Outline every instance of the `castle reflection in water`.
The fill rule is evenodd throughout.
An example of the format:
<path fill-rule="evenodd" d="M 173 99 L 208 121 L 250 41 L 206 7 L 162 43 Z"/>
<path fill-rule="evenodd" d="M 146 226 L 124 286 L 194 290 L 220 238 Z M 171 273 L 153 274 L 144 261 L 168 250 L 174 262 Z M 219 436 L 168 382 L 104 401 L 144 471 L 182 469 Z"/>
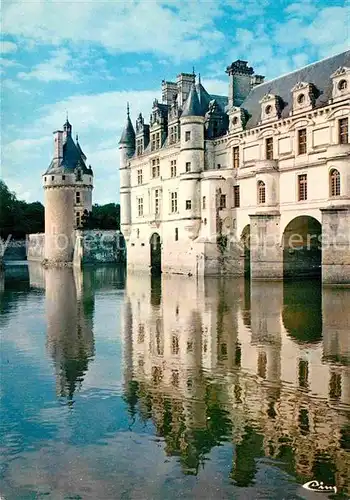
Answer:
<path fill-rule="evenodd" d="M 257 458 L 270 457 L 284 470 L 302 481 L 317 479 L 331 483 L 349 494 L 350 446 L 350 289 L 322 287 L 319 282 L 249 282 L 242 279 L 199 279 L 164 275 L 160 278 L 131 274 L 124 280 L 123 271 L 113 268 L 76 273 L 69 269 L 50 269 L 36 276 L 37 268 L 31 268 L 30 273 L 31 284 L 46 282 L 47 346 L 56 368 L 57 395 L 72 398 L 88 369 L 89 360 L 94 356 L 94 294 L 97 289 L 117 284 L 124 292 L 124 304 L 121 318 L 124 359 L 124 395 L 131 421 L 136 417 L 153 422 L 157 435 L 164 439 L 166 454 L 178 457 L 185 474 L 196 474 L 213 447 L 225 442 L 234 443 L 230 476 L 239 487 L 251 484 L 257 471 Z"/>

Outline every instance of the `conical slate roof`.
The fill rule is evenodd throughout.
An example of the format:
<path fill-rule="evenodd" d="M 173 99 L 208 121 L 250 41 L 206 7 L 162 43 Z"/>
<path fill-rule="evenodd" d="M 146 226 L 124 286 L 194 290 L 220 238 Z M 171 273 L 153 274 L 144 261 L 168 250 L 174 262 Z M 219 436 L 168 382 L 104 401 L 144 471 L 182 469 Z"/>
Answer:
<path fill-rule="evenodd" d="M 135 145 L 135 132 L 130 118 L 129 111 L 129 106 L 127 109 L 127 120 L 120 139 L 119 144 L 126 144 L 134 147 Z"/>
<path fill-rule="evenodd" d="M 195 84 L 193 84 L 190 91 L 189 95 L 185 103 L 181 117 L 190 116 L 202 116 L 204 115 L 202 111 L 201 106 L 196 89 Z"/>
<path fill-rule="evenodd" d="M 209 104 L 212 99 L 212 98 L 208 93 L 200 82 L 196 85 L 196 89 L 203 116 L 208 110 Z"/>

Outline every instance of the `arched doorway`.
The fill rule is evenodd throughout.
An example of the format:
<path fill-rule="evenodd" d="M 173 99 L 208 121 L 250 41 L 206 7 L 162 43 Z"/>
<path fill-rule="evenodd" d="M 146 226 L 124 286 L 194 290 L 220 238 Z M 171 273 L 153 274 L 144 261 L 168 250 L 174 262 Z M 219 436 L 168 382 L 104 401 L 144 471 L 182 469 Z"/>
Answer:
<path fill-rule="evenodd" d="M 244 228 L 242 232 L 241 239 L 241 244 L 243 245 L 244 253 L 244 275 L 246 278 L 250 278 L 250 224 L 249 224 L 244 227 Z"/>
<path fill-rule="evenodd" d="M 160 237 L 158 233 L 153 233 L 150 239 L 150 254 L 151 270 L 151 274 L 154 275 L 159 275 L 161 272 L 161 241 Z"/>
<path fill-rule="evenodd" d="M 321 245 L 322 227 L 318 220 L 309 216 L 298 216 L 291 221 L 286 227 L 283 234 L 283 273 L 285 278 L 321 277 Z"/>

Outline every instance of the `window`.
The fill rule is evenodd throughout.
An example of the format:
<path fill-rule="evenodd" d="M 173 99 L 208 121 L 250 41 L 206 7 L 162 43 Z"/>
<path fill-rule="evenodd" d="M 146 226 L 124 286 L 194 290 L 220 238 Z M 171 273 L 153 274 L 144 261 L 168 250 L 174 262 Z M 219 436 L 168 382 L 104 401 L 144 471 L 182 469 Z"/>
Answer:
<path fill-rule="evenodd" d="M 171 163 L 171 177 L 176 177 L 177 173 L 176 162 L 176 160 L 172 160 Z"/>
<path fill-rule="evenodd" d="M 155 214 L 158 215 L 159 215 L 160 208 L 159 191 L 157 188 L 155 191 Z"/>
<path fill-rule="evenodd" d="M 76 226 L 79 227 L 81 222 L 80 213 L 81 212 L 77 212 L 76 215 Z"/>
<path fill-rule="evenodd" d="M 186 170 L 186 172 L 190 172 L 191 170 L 191 162 L 186 162 L 185 168 Z"/>
<path fill-rule="evenodd" d="M 299 201 L 303 201 L 307 200 L 307 174 L 303 174 L 298 176 L 298 199 Z"/>
<path fill-rule="evenodd" d="M 269 106 L 266 106 L 265 110 L 265 114 L 267 115 L 271 114 L 272 110 L 272 106 L 271 105 L 267 105 Z"/>
<path fill-rule="evenodd" d="M 233 168 L 238 168 L 239 166 L 239 147 L 237 146 L 233 148 Z"/>
<path fill-rule="evenodd" d="M 155 134 L 152 134 L 151 137 L 151 151 L 154 151 L 156 148 L 156 139 Z"/>
<path fill-rule="evenodd" d="M 178 138 L 178 126 L 176 125 L 171 127 L 170 126 L 169 133 L 169 144 L 173 144 L 177 142 Z"/>
<path fill-rule="evenodd" d="M 299 155 L 304 154 L 306 154 L 307 150 L 307 140 L 306 129 L 300 129 L 298 132 L 298 153 Z"/>
<path fill-rule="evenodd" d="M 305 100 L 305 96 L 304 94 L 300 94 L 297 99 L 298 104 L 300 105 L 304 104 Z"/>
<path fill-rule="evenodd" d="M 190 131 L 186 131 L 185 134 L 185 140 L 186 142 L 190 141 L 191 137 L 191 133 Z"/>
<path fill-rule="evenodd" d="M 340 196 L 340 174 L 338 170 L 334 169 L 330 172 L 330 196 Z"/>
<path fill-rule="evenodd" d="M 140 170 L 137 170 L 137 177 L 138 185 L 141 185 L 143 182 L 143 176 L 142 169 L 138 169 Z"/>
<path fill-rule="evenodd" d="M 177 355 L 179 352 L 179 341 L 177 336 L 173 335 L 172 338 L 172 354 Z"/>
<path fill-rule="evenodd" d="M 270 138 L 267 138 L 265 143 L 266 159 L 268 160 L 272 160 L 273 158 L 273 137 L 268 137 Z"/>
<path fill-rule="evenodd" d="M 176 213 L 177 211 L 177 192 L 172 192 L 171 195 L 171 211 L 172 213 Z"/>
<path fill-rule="evenodd" d="M 80 169 L 78 169 L 76 175 L 76 180 L 78 181 L 82 181 L 82 174 Z"/>
<path fill-rule="evenodd" d="M 178 241 L 178 228 L 175 228 L 175 241 Z"/>
<path fill-rule="evenodd" d="M 298 374 L 299 384 L 300 387 L 305 389 L 308 388 L 308 381 L 309 371 L 308 362 L 305 360 L 299 360 Z"/>
<path fill-rule="evenodd" d="M 219 208 L 221 209 L 225 209 L 226 207 L 226 196 L 225 194 L 221 194 L 220 197 L 220 203 Z"/>
<path fill-rule="evenodd" d="M 341 397 L 342 391 L 341 374 L 339 373 L 332 372 L 330 377 L 329 386 L 329 395 L 331 399 L 340 399 Z"/>
<path fill-rule="evenodd" d="M 191 208 L 191 200 L 186 200 L 186 210 L 190 210 Z"/>
<path fill-rule="evenodd" d="M 137 155 L 142 155 L 143 151 L 143 138 L 140 138 L 136 140 L 136 149 Z"/>
<path fill-rule="evenodd" d="M 172 384 L 174 387 L 178 387 L 179 385 L 179 372 L 176 370 L 172 370 Z"/>
<path fill-rule="evenodd" d="M 140 234 L 140 230 L 138 229 L 136 230 L 137 238 L 139 238 Z"/>
<path fill-rule="evenodd" d="M 52 175 L 51 180 L 54 181 L 54 176 L 53 177 Z"/>
<path fill-rule="evenodd" d="M 234 186 L 234 208 L 236 208 L 240 207 L 240 188 L 237 184 L 237 186 Z"/>
<path fill-rule="evenodd" d="M 258 204 L 264 204 L 266 200 L 266 193 L 265 184 L 263 181 L 259 181 L 258 184 Z"/>
<path fill-rule="evenodd" d="M 343 118 L 339 120 L 339 143 L 342 144 L 346 144 L 349 142 L 348 139 L 348 118 Z"/>
<path fill-rule="evenodd" d="M 157 158 L 152 160 L 152 178 L 156 178 L 160 176 L 160 162 L 159 158 Z"/>
<path fill-rule="evenodd" d="M 156 135 L 156 149 L 159 149 L 160 147 L 160 132 L 157 132 Z"/>
<path fill-rule="evenodd" d="M 343 79 L 344 80 L 341 80 L 338 84 L 338 89 L 341 91 L 343 91 L 347 89 L 347 81 Z"/>
<path fill-rule="evenodd" d="M 45 183 L 47 179 L 45 176 L 44 179 Z"/>
<path fill-rule="evenodd" d="M 76 204 L 80 204 L 81 202 L 81 194 L 80 192 L 76 192 Z"/>
<path fill-rule="evenodd" d="M 66 177 L 65 175 L 62 175 L 62 180 L 64 181 Z M 45 179 L 46 181 L 46 178 Z"/>
<path fill-rule="evenodd" d="M 207 197 L 203 196 L 202 201 L 202 208 L 205 209 L 206 209 L 206 198 Z"/>
<path fill-rule="evenodd" d="M 138 198 L 138 215 L 139 217 L 143 216 L 143 198 L 141 197 L 142 198 Z"/>

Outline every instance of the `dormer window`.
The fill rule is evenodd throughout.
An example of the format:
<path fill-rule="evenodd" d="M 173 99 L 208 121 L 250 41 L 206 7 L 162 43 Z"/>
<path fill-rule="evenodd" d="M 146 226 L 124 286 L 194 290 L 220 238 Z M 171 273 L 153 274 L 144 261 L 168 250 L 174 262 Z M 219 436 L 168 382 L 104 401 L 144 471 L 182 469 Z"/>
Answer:
<path fill-rule="evenodd" d="M 333 99 L 340 99 L 344 96 L 350 95 L 350 68 L 345 66 L 337 69 L 331 76 L 333 83 L 333 96 L 332 94 Z"/>
<path fill-rule="evenodd" d="M 300 111 L 306 111 L 311 109 L 314 107 L 318 93 L 316 87 L 312 83 L 304 82 L 299 82 L 292 88 L 293 100 L 293 113 L 296 113 Z"/>
<path fill-rule="evenodd" d="M 282 102 L 278 95 L 271 94 L 267 94 L 260 100 L 261 108 L 261 122 L 279 119 L 281 115 L 281 108 L 282 110 L 281 102 Z"/>
<path fill-rule="evenodd" d="M 229 132 L 236 132 L 241 131 L 245 129 L 246 121 L 247 121 L 246 116 L 246 114 L 243 108 L 237 107 L 233 107 L 228 111 L 229 119 Z"/>

